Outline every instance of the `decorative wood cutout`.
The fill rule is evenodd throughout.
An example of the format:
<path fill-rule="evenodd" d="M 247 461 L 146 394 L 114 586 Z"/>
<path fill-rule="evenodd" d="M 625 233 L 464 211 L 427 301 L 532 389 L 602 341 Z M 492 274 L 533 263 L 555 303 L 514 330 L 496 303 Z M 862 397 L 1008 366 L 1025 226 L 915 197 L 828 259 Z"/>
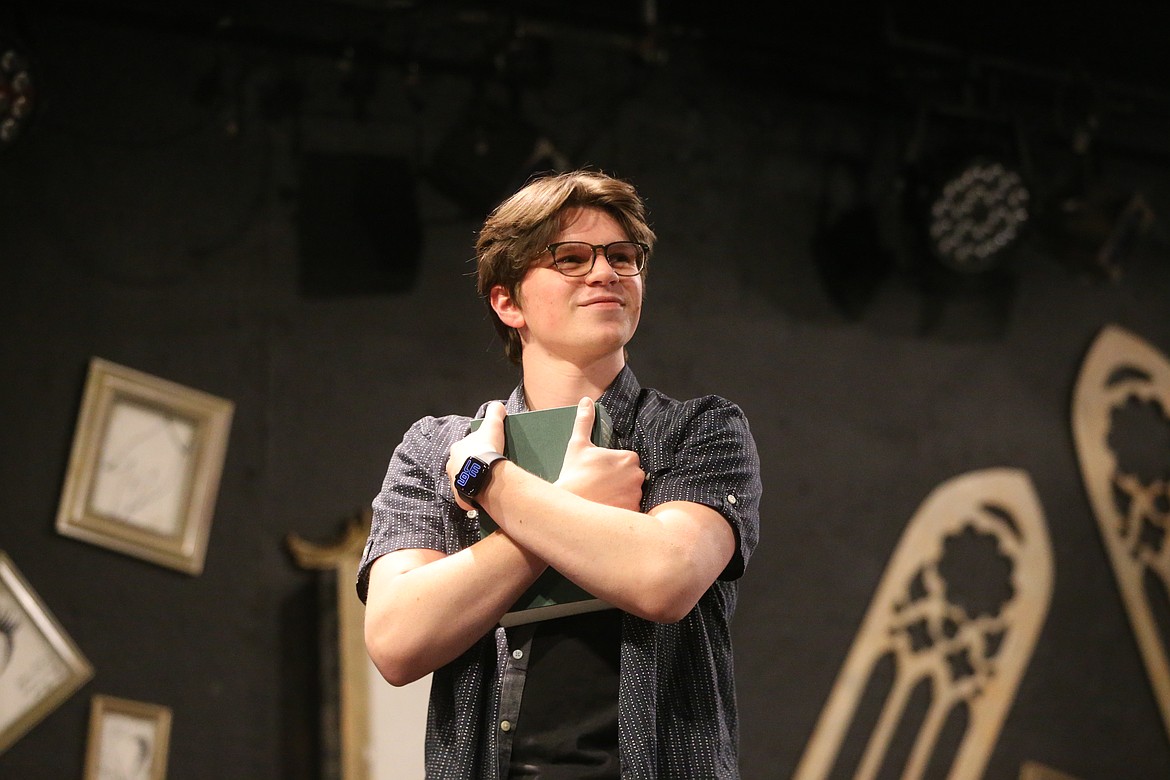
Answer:
<path fill-rule="evenodd" d="M 1120 327 L 1108 326 L 1102 330 L 1086 355 L 1073 395 L 1072 426 L 1082 478 L 1167 730 L 1170 737 L 1170 664 L 1166 642 L 1170 626 L 1158 620 L 1167 621 L 1167 591 L 1170 586 L 1170 544 L 1165 543 L 1170 524 L 1170 361 L 1148 344 Z"/>
<path fill-rule="evenodd" d="M 1062 772 L 1040 763 L 1032 761 L 1026 761 L 1021 767 L 1019 776 L 1019 780 L 1079 780 L 1072 775 Z"/>
<path fill-rule="evenodd" d="M 1035 644 L 1050 602 L 1053 572 L 1052 553 L 1042 510 L 1027 473 L 1018 470 L 992 469 L 961 475 L 940 485 L 925 500 L 905 530 L 880 583 L 795 774 L 795 780 L 819 780 L 831 775 L 871 780 L 896 760 L 903 780 L 945 776 L 952 779 L 980 778 Z M 852 766 L 837 766 L 850 760 L 843 748 L 864 744 Z M 880 670 L 892 662 L 892 680 L 882 691 Z M 877 689 L 871 729 L 864 706 Z M 925 711 L 915 724 L 912 703 Z M 904 743 L 904 758 L 895 754 Z M 953 759 L 943 748 L 953 748 Z"/>

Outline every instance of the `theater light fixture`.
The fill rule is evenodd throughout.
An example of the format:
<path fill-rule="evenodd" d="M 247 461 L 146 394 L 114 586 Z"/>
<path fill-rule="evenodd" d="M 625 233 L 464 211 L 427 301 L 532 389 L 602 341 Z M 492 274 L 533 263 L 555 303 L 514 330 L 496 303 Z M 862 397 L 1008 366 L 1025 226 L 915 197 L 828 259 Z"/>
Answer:
<path fill-rule="evenodd" d="M 516 190 L 535 174 L 566 170 L 570 165 L 566 154 L 518 109 L 519 95 L 509 87 L 486 84 L 441 139 L 424 170 L 425 179 L 438 191 L 457 205 L 467 215 L 482 218 L 504 198 Z"/>
<path fill-rule="evenodd" d="M 35 86 L 28 57 L 13 44 L 0 37 L 0 149 L 14 142 L 26 126 L 35 106 Z"/>
<path fill-rule="evenodd" d="M 919 333 L 942 338 L 966 340 L 1002 337 L 1009 324 L 1018 287 L 1019 263 L 1028 257 L 1020 252 L 1034 235 L 1032 227 L 1040 213 L 1032 186 L 1038 179 L 1031 164 L 1030 133 L 1022 122 L 999 111 L 960 111 L 925 104 L 908 138 L 899 187 L 903 213 L 898 247 L 910 279 L 920 294 Z"/>
<path fill-rule="evenodd" d="M 1030 194 L 1021 174 L 999 160 L 974 159 L 954 176 L 942 184 L 929 207 L 929 246 L 941 263 L 958 272 L 979 273 L 998 265 L 1019 239 L 1029 218 Z"/>

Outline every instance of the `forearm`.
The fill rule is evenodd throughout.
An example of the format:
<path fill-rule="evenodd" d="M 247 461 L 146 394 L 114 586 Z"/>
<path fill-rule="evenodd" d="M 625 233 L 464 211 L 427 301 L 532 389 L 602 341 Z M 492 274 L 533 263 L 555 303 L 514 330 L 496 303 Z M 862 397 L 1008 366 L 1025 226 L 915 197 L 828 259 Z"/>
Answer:
<path fill-rule="evenodd" d="M 657 622 L 672 622 L 684 617 L 724 568 L 734 551 L 734 534 L 725 519 L 710 508 L 681 502 L 664 505 L 647 514 L 589 501 L 530 474 L 511 463 L 499 465 L 488 488 L 479 500 L 508 536 L 594 595 L 628 612 Z"/>
<path fill-rule="evenodd" d="M 365 619 L 365 645 L 375 665 L 388 681 L 396 685 L 407 684 L 454 660 L 495 627 L 501 617 L 546 568 L 546 564 L 502 533 L 494 533 L 468 548 L 447 557 L 435 551 L 405 550 L 383 556 L 372 567 Z"/>

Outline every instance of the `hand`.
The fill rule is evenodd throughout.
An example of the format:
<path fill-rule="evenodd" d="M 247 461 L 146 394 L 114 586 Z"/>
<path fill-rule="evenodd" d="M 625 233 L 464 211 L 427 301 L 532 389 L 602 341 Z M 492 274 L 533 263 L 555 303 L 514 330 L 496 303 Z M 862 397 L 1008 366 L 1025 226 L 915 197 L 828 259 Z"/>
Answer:
<path fill-rule="evenodd" d="M 495 401 L 488 405 L 482 424 L 477 429 L 452 445 L 446 465 L 446 470 L 457 504 L 465 510 L 471 510 L 475 508 L 467 503 L 454 488 L 454 481 L 468 457 L 477 456 L 486 452 L 503 452 L 505 443 L 504 422 L 506 411 L 502 403 Z"/>
<path fill-rule="evenodd" d="M 581 400 L 557 485 L 579 496 L 598 503 L 639 512 L 645 475 L 640 466 L 640 460 L 637 452 L 595 446 L 591 438 L 596 413 L 594 402 L 586 397 Z"/>

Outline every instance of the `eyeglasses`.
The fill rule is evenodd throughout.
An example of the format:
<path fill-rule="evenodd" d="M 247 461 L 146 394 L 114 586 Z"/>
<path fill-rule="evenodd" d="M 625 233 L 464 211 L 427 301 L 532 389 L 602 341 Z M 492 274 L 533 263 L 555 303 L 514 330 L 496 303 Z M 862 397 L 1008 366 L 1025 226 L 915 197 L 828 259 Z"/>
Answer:
<path fill-rule="evenodd" d="M 645 243 L 630 241 L 618 241 L 603 245 L 594 245 L 580 241 L 567 241 L 550 244 L 546 249 L 551 254 L 555 268 L 565 276 L 578 277 L 588 275 L 593 269 L 599 249 L 604 255 L 609 265 L 617 275 L 627 277 L 637 276 L 644 269 L 649 248 Z"/>

